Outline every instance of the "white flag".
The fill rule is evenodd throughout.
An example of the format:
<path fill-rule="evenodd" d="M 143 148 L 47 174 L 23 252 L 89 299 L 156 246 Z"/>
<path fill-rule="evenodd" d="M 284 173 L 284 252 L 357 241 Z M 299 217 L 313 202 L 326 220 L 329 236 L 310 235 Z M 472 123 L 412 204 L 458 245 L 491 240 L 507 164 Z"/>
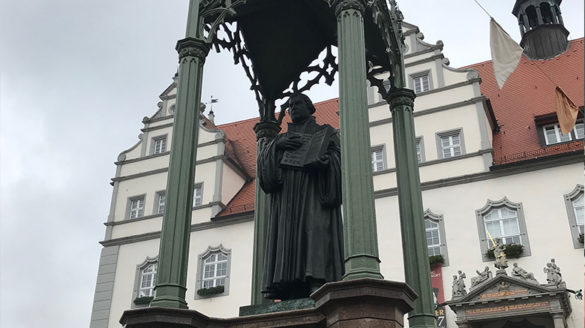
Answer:
<path fill-rule="evenodd" d="M 517 66 L 522 56 L 523 50 L 503 29 L 493 18 L 491 18 L 490 25 L 490 43 L 493 67 L 494 69 L 494 75 L 499 88 L 501 89 L 507 79 L 513 72 Z"/>

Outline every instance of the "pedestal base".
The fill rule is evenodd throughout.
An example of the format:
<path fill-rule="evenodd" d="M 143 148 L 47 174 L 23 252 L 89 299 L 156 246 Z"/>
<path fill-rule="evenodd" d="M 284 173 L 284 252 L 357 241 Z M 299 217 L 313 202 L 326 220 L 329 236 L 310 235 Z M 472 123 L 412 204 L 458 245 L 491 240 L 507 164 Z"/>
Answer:
<path fill-rule="evenodd" d="M 403 327 L 404 314 L 412 310 L 414 299 L 418 296 L 411 288 L 403 283 L 372 279 L 359 279 L 348 281 L 343 281 L 326 284 L 310 296 L 315 302 L 315 308 L 254 315 L 224 319 L 208 317 L 194 310 L 163 308 L 156 307 L 125 311 L 119 322 L 126 328 L 152 328 L 156 327 L 175 328 L 248 328 L 267 327 L 338 328 L 398 328 Z"/>

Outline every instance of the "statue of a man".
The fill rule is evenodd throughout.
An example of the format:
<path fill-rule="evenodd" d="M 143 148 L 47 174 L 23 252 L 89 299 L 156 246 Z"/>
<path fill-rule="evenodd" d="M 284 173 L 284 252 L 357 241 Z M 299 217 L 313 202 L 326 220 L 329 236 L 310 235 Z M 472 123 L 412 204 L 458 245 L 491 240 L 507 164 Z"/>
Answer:
<path fill-rule="evenodd" d="M 492 278 L 492 273 L 487 265 L 484 270 L 481 272 L 477 270 L 476 271 L 476 272 L 478 276 L 474 277 L 471 278 L 471 287 L 472 289 L 478 285 L 486 281 L 491 278 Z"/>
<path fill-rule="evenodd" d="M 453 276 L 452 297 L 453 298 L 459 298 L 464 296 L 467 295 L 466 286 L 464 280 L 466 277 L 465 273 L 460 270 L 458 272 L 458 276 L 456 275 Z"/>
<path fill-rule="evenodd" d="M 288 132 L 279 135 L 260 150 L 257 166 L 260 186 L 270 197 L 270 201 L 262 292 L 266 298 L 286 300 L 308 297 L 310 293 L 326 282 L 339 281 L 344 273 L 343 256 L 343 235 L 341 215 L 341 187 L 340 144 L 338 132 L 330 126 L 317 124 L 313 115 L 315 108 L 310 99 L 302 94 L 294 94 L 289 99 L 289 111 L 292 121 L 288 126 Z M 311 148 L 313 153 L 317 147 L 308 147 L 307 143 L 316 143 L 310 138 L 320 134 L 321 153 L 303 157 L 315 159 L 307 164 L 297 167 L 283 164 L 283 157 L 304 148 Z"/>
<path fill-rule="evenodd" d="M 518 263 L 513 263 L 512 275 L 519 278 L 526 280 L 528 280 L 534 283 L 538 283 L 535 278 L 533 274 L 533 273 L 528 272 L 524 269 L 518 266 Z"/>

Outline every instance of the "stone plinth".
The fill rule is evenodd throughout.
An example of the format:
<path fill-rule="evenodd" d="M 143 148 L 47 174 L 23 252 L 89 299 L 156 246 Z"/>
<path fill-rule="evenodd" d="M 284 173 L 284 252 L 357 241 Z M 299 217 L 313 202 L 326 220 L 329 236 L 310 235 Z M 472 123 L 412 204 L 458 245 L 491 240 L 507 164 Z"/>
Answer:
<path fill-rule="evenodd" d="M 262 328 L 276 327 L 319 328 L 394 328 L 403 327 L 403 315 L 412 310 L 414 300 L 417 296 L 413 290 L 404 283 L 393 282 L 374 279 L 357 279 L 326 284 L 310 296 L 315 302 L 315 307 L 306 309 L 254 315 L 223 319 L 208 317 L 194 310 L 155 307 L 125 311 L 119 322 L 126 328 L 152 328 L 156 327 L 177 328 Z"/>

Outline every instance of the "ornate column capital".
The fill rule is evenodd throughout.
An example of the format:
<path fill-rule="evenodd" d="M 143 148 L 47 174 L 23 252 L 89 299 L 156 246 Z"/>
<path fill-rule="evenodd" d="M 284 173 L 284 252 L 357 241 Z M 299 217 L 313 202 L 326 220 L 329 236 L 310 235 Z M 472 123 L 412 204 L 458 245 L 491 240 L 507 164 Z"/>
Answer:
<path fill-rule="evenodd" d="M 257 123 L 256 123 L 254 127 L 254 130 L 256 134 L 257 140 L 259 140 L 262 138 L 271 138 L 269 139 L 275 138 L 278 133 L 280 132 L 281 128 L 277 121 L 261 121 Z"/>
<path fill-rule="evenodd" d="M 177 41 L 176 49 L 179 55 L 179 60 L 189 56 L 198 58 L 204 61 L 210 50 L 210 45 L 204 41 L 205 40 L 189 37 Z"/>
<path fill-rule="evenodd" d="M 362 0 L 330 0 L 330 6 L 332 6 L 335 10 L 335 15 L 338 16 L 340 15 L 342 11 L 349 10 L 351 9 L 359 11 L 362 15 L 365 11 L 366 5 L 364 1 Z"/>
<path fill-rule="evenodd" d="M 390 105 L 390 108 L 392 112 L 399 106 L 408 106 L 412 109 L 414 105 L 414 100 L 416 96 L 413 90 L 404 88 L 398 88 L 400 89 L 392 88 L 388 93 L 386 100 Z"/>

